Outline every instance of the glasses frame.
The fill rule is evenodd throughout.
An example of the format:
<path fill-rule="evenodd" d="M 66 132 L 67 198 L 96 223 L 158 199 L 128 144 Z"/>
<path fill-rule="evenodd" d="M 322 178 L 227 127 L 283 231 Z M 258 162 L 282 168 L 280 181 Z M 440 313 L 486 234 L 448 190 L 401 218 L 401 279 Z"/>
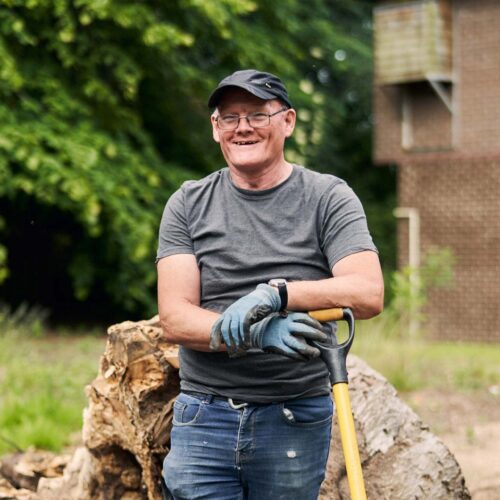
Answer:
<path fill-rule="evenodd" d="M 289 109 L 288 107 L 284 107 L 279 110 L 273 113 L 257 112 L 246 115 L 237 116 L 236 126 L 228 128 L 221 127 L 220 120 L 223 117 L 219 114 L 216 118 L 217 127 L 221 130 L 228 131 L 232 131 L 237 129 L 239 125 L 241 119 L 246 119 L 248 125 L 252 128 L 263 128 L 269 126 L 271 122 L 270 118 Z M 261 125 L 255 126 L 251 125 L 250 120 L 251 116 L 256 114 L 267 115 L 268 119 L 267 123 L 265 125 Z"/>

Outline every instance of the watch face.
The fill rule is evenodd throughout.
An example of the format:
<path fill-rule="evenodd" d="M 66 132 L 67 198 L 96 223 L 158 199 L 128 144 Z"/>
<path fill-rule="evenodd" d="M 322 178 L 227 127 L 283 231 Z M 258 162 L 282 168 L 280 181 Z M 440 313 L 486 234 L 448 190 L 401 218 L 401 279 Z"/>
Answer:
<path fill-rule="evenodd" d="M 271 286 L 278 286 L 281 284 L 285 284 L 287 283 L 286 279 L 280 278 L 277 278 L 269 280 L 268 284 Z"/>

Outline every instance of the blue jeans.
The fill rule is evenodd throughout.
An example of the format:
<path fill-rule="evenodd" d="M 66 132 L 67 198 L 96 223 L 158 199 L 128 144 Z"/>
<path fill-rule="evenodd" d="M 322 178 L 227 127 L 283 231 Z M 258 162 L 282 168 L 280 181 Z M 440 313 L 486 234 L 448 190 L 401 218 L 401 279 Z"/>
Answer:
<path fill-rule="evenodd" d="M 174 405 L 173 426 L 171 436 L 171 449 L 164 461 L 163 474 L 166 485 L 175 500 L 209 499 L 214 500 L 278 500 L 316 500 L 324 477 L 330 442 L 333 407 L 331 396 L 312 397 L 265 405 L 250 405 L 236 408 L 227 400 L 208 396 L 180 393 Z"/>

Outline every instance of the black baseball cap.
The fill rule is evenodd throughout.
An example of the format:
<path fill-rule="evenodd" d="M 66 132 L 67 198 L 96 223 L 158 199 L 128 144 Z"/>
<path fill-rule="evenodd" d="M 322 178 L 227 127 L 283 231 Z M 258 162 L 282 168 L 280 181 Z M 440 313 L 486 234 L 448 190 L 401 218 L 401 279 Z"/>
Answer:
<path fill-rule="evenodd" d="M 254 69 L 243 70 L 237 71 L 221 80 L 217 87 L 210 96 L 208 103 L 209 108 L 215 108 L 218 104 L 224 92 L 230 87 L 237 87 L 245 90 L 259 98 L 266 100 L 274 99 L 278 99 L 285 103 L 289 108 L 293 107 L 283 82 L 276 76 L 270 73 L 258 71 Z"/>

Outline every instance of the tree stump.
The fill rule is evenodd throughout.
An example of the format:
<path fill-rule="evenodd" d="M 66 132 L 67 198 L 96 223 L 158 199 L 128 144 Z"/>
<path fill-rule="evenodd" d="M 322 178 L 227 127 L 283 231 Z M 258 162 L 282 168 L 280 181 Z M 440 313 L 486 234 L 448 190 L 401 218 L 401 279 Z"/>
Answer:
<path fill-rule="evenodd" d="M 157 317 L 147 321 L 122 323 L 109 328 L 106 350 L 101 360 L 99 375 L 87 389 L 89 404 L 84 414 L 83 436 L 85 448 L 79 449 L 65 470 L 65 476 L 54 479 L 41 479 L 37 494 L 44 500 L 56 499 L 107 500 L 111 498 L 161 500 L 160 482 L 162 461 L 168 450 L 173 402 L 179 390 L 179 380 L 176 365 L 176 348 L 164 341 Z M 446 446 L 437 438 L 411 409 L 398 398 L 395 389 L 380 375 L 355 356 L 349 356 L 348 365 L 350 376 L 349 386 L 368 498 L 379 499 L 470 499 L 460 467 Z M 321 489 L 320 500 L 349 499 L 349 494 L 337 423 L 333 428 L 327 475 Z"/>
<path fill-rule="evenodd" d="M 178 371 L 167 360 L 177 354 L 177 349 L 165 341 L 157 317 L 152 320 L 137 323 L 126 322 L 110 327 L 108 331 L 108 340 L 105 352 L 101 360 L 99 375 L 87 389 L 89 405 L 84 414 L 83 440 L 91 455 L 93 478 L 92 498 L 106 500 L 113 498 L 128 499 L 161 499 L 160 482 L 162 461 L 168 451 L 173 403 L 179 391 Z"/>

